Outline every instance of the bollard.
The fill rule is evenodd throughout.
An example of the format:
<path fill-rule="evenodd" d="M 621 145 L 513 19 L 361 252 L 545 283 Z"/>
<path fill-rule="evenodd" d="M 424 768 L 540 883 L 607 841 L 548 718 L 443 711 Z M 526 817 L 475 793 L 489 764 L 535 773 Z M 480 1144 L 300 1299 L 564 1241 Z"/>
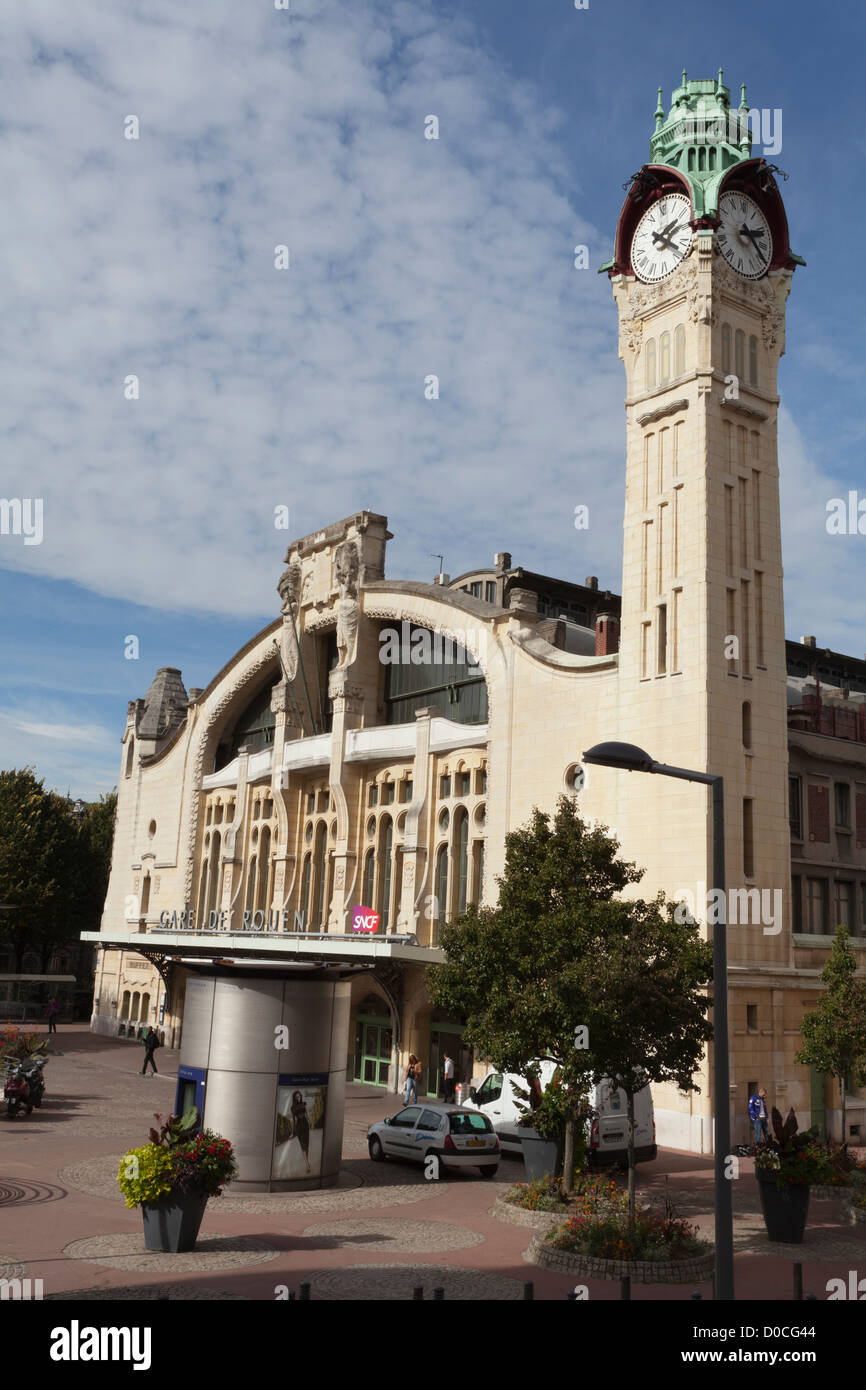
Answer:
<path fill-rule="evenodd" d="M 523 1291 L 523 1301 L 532 1301 L 534 1298 L 534 1286 L 532 1281 L 524 1282 Z"/>
<path fill-rule="evenodd" d="M 444 1300 L 445 1296 L 444 1288 L 440 1287 L 433 1289 L 433 1300 Z"/>
<path fill-rule="evenodd" d="M 621 1301 L 630 1301 L 631 1297 L 631 1281 L 630 1276 L 624 1276 L 621 1280 Z"/>
<path fill-rule="evenodd" d="M 803 1270 L 802 1263 L 795 1261 L 793 1265 L 793 1277 L 794 1301 L 803 1301 Z"/>
<path fill-rule="evenodd" d="M 311 1286 L 309 1282 L 300 1283 L 300 1301 L 311 1301 Z"/>
<path fill-rule="evenodd" d="M 423 1290 L 423 1286 L 414 1286 L 412 1296 L 413 1301 L 423 1300 L 424 1295 Z"/>

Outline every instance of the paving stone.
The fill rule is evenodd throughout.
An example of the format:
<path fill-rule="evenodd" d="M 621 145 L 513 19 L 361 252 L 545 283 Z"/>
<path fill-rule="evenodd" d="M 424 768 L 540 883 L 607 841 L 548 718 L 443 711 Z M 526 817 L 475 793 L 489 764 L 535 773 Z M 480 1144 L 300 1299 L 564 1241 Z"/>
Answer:
<path fill-rule="evenodd" d="M 355 1265 L 350 1268 L 316 1271 L 298 1276 L 298 1282 L 310 1282 L 312 1299 L 356 1301 L 412 1301 L 415 1286 L 423 1286 L 425 1299 L 432 1299 L 434 1288 L 443 1287 L 446 1301 L 523 1300 L 523 1282 L 493 1273 L 447 1266 L 396 1264 L 371 1265 Z"/>
<path fill-rule="evenodd" d="M 73 1292 L 48 1295 L 42 1301 L 136 1301 L 166 1301 L 189 1300 L 210 1301 L 215 1300 L 246 1301 L 242 1295 L 186 1284 L 169 1283 L 77 1290 Z"/>
<path fill-rule="evenodd" d="M 275 1259 L 281 1252 L 257 1237 L 210 1234 L 199 1237 L 194 1251 L 184 1253 L 146 1252 L 143 1233 L 123 1233 L 84 1238 L 67 1245 L 61 1252 L 64 1257 L 111 1268 L 148 1273 L 194 1271 L 204 1273 L 214 1270 L 236 1268 L 265 1263 Z"/>
<path fill-rule="evenodd" d="M 303 1237 L 318 1240 L 329 1237 L 339 1249 L 354 1249 L 428 1253 L 467 1248 L 483 1243 L 485 1238 L 482 1234 L 446 1222 L 401 1220 L 383 1220 L 369 1219 L 321 1223 L 304 1228 Z"/>

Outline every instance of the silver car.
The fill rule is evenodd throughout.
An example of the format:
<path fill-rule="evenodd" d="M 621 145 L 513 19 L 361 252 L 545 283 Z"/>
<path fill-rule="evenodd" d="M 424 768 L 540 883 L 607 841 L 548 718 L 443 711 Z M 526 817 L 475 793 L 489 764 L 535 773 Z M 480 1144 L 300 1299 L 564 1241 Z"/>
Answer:
<path fill-rule="evenodd" d="M 449 1104 L 432 1103 L 424 1105 L 410 1105 L 393 1116 L 370 1126 L 368 1130 L 368 1146 L 371 1159 L 382 1162 L 388 1156 L 424 1163 L 433 1156 L 437 1162 L 436 1175 L 448 1168 L 478 1167 L 485 1179 L 494 1177 L 498 1169 L 500 1156 L 500 1144 L 489 1119 L 475 1110 Z"/>

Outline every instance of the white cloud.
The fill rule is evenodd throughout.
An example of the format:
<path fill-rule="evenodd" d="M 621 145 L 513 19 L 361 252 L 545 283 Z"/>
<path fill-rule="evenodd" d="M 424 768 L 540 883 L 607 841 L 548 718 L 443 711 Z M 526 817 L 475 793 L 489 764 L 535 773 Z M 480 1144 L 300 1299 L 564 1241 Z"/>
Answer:
<path fill-rule="evenodd" d="M 110 0 L 71 10 L 31 0 L 16 35 L 7 35 L 5 217 L 0 253 L 7 302 L 0 359 L 4 378 L 5 494 L 45 497 L 45 542 L 37 548 L 4 537 L 1 563 L 77 581 L 96 591 L 168 609 L 247 613 L 271 610 L 287 534 L 273 529 L 273 506 L 289 503 L 294 537 L 366 505 L 390 515 L 393 573 L 432 574 L 431 550 L 447 549 L 446 566 L 455 573 L 494 549 L 512 548 L 518 562 L 579 577 L 606 562 L 602 583 L 617 588 L 624 446 L 623 381 L 615 347 L 615 313 L 606 281 L 572 268 L 572 246 L 587 242 L 597 265 L 610 248 L 562 192 L 570 183 L 552 133 L 561 119 L 476 45 L 469 24 L 439 18 L 429 0 L 348 6 L 341 0 L 296 0 L 290 13 L 223 0 L 180 8 L 167 0 L 120 8 Z M 571 526 L 576 502 L 592 504 L 593 531 L 581 539 Z M 123 119 L 132 112 L 141 120 L 140 141 L 123 139 Z M 422 380 L 433 372 L 440 377 L 440 400 L 425 401 Z M 292 269 L 273 270 L 274 246 L 290 246 Z M 141 378 L 140 400 L 122 399 L 128 374 Z M 424 140 L 424 117 L 439 117 L 440 140 Z"/>
<path fill-rule="evenodd" d="M 47 786 L 64 794 L 71 789 L 75 795 L 94 798 L 117 783 L 120 760 L 119 733 L 85 722 L 73 724 L 67 723 L 68 713 L 59 701 L 45 700 L 22 708 L 8 707 L 0 716 L 0 768 L 36 767 L 38 777 L 45 777 Z"/>

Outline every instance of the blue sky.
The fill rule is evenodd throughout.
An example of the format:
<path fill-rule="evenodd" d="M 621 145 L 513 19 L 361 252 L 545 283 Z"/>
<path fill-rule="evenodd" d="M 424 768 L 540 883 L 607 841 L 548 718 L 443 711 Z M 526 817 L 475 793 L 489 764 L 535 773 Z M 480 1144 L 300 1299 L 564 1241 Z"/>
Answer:
<path fill-rule="evenodd" d="M 142 696 L 159 665 L 181 666 L 186 684 L 204 686 L 234 650 L 278 612 L 276 586 L 287 541 L 365 506 L 390 517 L 389 575 L 432 578 L 440 550 L 455 575 L 506 549 L 526 567 L 619 589 L 624 448 L 623 374 L 616 350 L 616 317 L 607 277 L 572 269 L 572 246 L 587 243 L 594 267 L 609 257 L 625 181 L 646 159 L 658 84 L 667 103 L 681 72 L 746 84 L 749 105 L 781 110 L 783 187 L 794 249 L 806 258 L 789 299 L 780 429 L 787 633 L 863 655 L 863 537 L 826 535 L 826 501 L 861 485 L 863 440 L 862 284 L 858 258 L 866 113 L 860 69 L 866 26 L 862 7 L 733 2 L 716 11 L 680 1 L 594 0 L 581 12 L 568 0 L 291 0 L 288 14 L 266 0 L 28 1 L 7 24 L 0 62 L 0 254 L 4 287 L 0 495 L 45 499 L 42 544 L 0 534 L 0 768 L 32 763 L 49 786 L 91 797 L 115 784 L 127 700 Z M 574 531 L 576 504 L 590 505 L 590 530 Z M 291 269 L 274 270 L 274 246 L 289 245 Z M 440 376 L 440 400 L 424 400 L 423 379 Z M 289 533 L 273 528 L 276 506 L 290 508 Z M 126 635 L 139 636 L 140 660 L 124 659 Z M 422 136 L 427 114 L 440 119 L 439 141 Z M 124 399 L 124 380 L 139 377 L 139 400 Z M 128 115 L 138 116 L 140 139 L 123 138 Z"/>

